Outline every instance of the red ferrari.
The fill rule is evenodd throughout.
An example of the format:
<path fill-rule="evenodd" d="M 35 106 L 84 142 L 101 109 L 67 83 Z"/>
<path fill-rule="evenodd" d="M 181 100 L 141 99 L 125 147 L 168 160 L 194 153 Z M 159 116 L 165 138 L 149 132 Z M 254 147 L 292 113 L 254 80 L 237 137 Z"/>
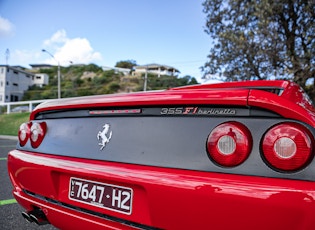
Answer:
<path fill-rule="evenodd" d="M 245 81 L 227 83 L 195 85 L 160 91 L 72 98 L 51 101 L 41 104 L 31 113 L 29 122 L 20 125 L 18 146 L 8 154 L 8 170 L 14 188 L 13 193 L 17 201 L 26 210 L 22 214 L 27 221 L 43 224 L 51 224 L 60 229 L 200 229 L 311 230 L 315 229 L 315 162 L 314 158 L 315 126 L 315 110 L 310 100 L 299 86 L 289 81 Z"/>

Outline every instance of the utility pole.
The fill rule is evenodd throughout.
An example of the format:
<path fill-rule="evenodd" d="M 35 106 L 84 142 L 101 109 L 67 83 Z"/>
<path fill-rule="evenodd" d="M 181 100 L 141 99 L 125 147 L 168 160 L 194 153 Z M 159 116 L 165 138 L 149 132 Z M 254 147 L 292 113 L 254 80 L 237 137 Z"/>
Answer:
<path fill-rule="evenodd" d="M 146 68 L 144 80 L 144 86 L 143 91 L 146 91 L 147 89 L 147 75 L 148 69 L 146 65 Z"/>
<path fill-rule="evenodd" d="M 5 52 L 6 60 L 6 65 L 8 65 L 8 60 L 10 56 L 10 52 L 8 48 L 7 48 Z"/>

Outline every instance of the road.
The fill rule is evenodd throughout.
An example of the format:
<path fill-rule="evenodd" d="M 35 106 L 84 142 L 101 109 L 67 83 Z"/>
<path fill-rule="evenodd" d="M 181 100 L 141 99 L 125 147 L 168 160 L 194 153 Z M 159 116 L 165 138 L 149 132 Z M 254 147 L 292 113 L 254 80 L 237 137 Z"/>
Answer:
<path fill-rule="evenodd" d="M 12 186 L 8 175 L 7 168 L 7 153 L 11 150 L 15 148 L 17 141 L 11 138 L 10 139 L 4 138 L 6 139 L 0 137 L 0 230 L 31 230 L 35 229 L 42 230 L 55 230 L 57 229 L 50 225 L 38 226 L 34 223 L 29 223 L 25 221 L 21 214 L 24 209 L 18 205 L 13 197 L 12 192 Z"/>

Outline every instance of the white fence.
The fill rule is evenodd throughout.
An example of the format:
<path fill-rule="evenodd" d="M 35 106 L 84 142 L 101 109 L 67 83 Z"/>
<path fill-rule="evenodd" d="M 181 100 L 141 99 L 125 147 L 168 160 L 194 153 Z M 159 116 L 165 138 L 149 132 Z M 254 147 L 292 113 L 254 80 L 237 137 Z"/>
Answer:
<path fill-rule="evenodd" d="M 31 112 L 34 108 L 37 105 L 43 102 L 49 101 L 47 100 L 35 100 L 33 101 L 26 101 L 12 102 L 0 103 L 0 114 L 1 112 L 1 107 L 7 108 L 6 109 L 6 113 L 9 114 L 13 112 Z"/>

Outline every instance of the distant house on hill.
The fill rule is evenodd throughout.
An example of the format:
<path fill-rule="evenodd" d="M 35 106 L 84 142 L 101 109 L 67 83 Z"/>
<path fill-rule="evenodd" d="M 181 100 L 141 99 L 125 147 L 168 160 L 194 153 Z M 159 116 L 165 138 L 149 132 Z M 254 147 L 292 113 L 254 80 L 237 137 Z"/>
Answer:
<path fill-rule="evenodd" d="M 132 70 L 127 68 L 114 67 L 102 66 L 103 71 L 105 71 L 114 70 L 116 74 L 117 73 L 119 73 L 117 72 L 123 73 L 125 76 L 130 74 Z"/>
<path fill-rule="evenodd" d="M 18 101 L 22 100 L 25 91 L 31 86 L 36 85 L 41 87 L 48 84 L 49 78 L 47 74 L 37 74 L 26 71 L 25 68 L 19 67 L 15 67 L 7 65 L 0 65 L 0 103 Z"/>
<path fill-rule="evenodd" d="M 141 75 L 141 74 L 146 72 L 156 74 L 159 78 L 161 75 L 176 76 L 181 72 L 179 70 L 171 66 L 157 64 L 153 63 L 154 64 L 141 65 L 135 66 L 134 69 L 134 74 L 137 75 Z"/>
<path fill-rule="evenodd" d="M 48 85 L 49 83 L 49 78 L 48 74 L 41 73 L 37 73 L 33 76 L 35 77 L 32 77 L 33 83 L 33 85 L 40 86 L 38 87 L 43 87 L 44 85 Z"/>
<path fill-rule="evenodd" d="M 29 65 L 33 68 L 32 69 L 36 70 L 43 69 L 49 69 L 56 66 L 48 64 L 31 64 Z"/>

